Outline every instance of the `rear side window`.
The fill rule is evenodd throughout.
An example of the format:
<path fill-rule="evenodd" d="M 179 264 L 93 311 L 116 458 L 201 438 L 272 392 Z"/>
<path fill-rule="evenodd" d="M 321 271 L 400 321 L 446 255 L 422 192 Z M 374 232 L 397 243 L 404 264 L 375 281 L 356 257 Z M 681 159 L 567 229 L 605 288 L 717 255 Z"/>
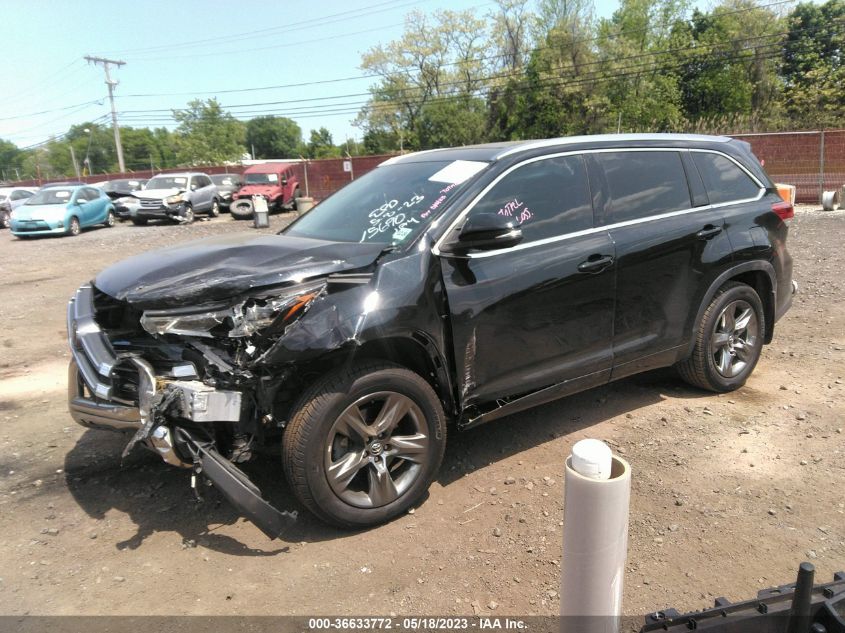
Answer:
<path fill-rule="evenodd" d="M 745 172 L 732 161 L 722 155 L 708 152 L 692 152 L 692 157 L 706 187 L 711 204 L 756 198 L 759 194 L 760 188 Z"/>
<path fill-rule="evenodd" d="M 471 215 L 482 213 L 492 213 L 511 217 L 521 228 L 525 242 L 529 242 L 592 228 L 593 218 L 585 165 L 581 156 L 563 156 L 531 162 L 516 169 L 500 180 L 479 202 L 471 211 Z"/>
<path fill-rule="evenodd" d="M 610 199 L 606 213 L 605 224 L 610 224 L 638 219 L 669 212 L 683 210 L 691 208 L 689 190 L 679 152 L 669 151 L 651 151 L 635 152 L 613 152 L 596 154 L 596 159 L 603 169 L 610 195 Z"/>

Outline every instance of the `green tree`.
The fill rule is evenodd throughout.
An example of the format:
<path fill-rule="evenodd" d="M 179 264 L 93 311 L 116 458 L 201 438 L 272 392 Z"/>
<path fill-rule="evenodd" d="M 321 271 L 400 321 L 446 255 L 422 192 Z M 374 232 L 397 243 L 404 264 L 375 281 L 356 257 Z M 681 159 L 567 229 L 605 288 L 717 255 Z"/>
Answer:
<path fill-rule="evenodd" d="M 320 158 L 337 157 L 341 155 L 341 150 L 334 145 L 332 136 L 328 129 L 322 127 L 318 130 L 311 130 L 310 137 L 307 147 L 307 156 L 310 158 Z"/>
<path fill-rule="evenodd" d="M 223 110 L 218 101 L 214 98 L 205 101 L 197 99 L 189 102 L 186 110 L 173 110 L 173 118 L 179 123 L 176 132 L 176 156 L 179 163 L 187 166 L 212 165 L 239 160 L 244 152 L 245 132 L 245 125 Z"/>
<path fill-rule="evenodd" d="M 467 96 L 462 98 L 455 98 L 430 102 L 423 107 L 417 120 L 416 133 L 420 149 L 467 145 L 479 143 L 485 141 L 487 112 L 484 100 Z"/>
<path fill-rule="evenodd" d="M 404 33 L 400 39 L 371 49 L 363 55 L 361 66 L 363 70 L 379 77 L 378 83 L 370 89 L 372 97 L 360 112 L 357 124 L 364 128 L 365 136 L 378 131 L 380 138 L 398 137 L 401 148 L 416 148 L 420 146 L 418 135 L 418 119 L 429 102 L 455 97 L 460 98 L 476 95 L 485 85 L 491 49 L 488 37 L 488 24 L 471 11 L 437 11 L 431 16 L 415 10 L 406 17 Z"/>
<path fill-rule="evenodd" d="M 302 132 L 298 124 L 291 119 L 285 117 L 269 116 L 260 116 L 248 121 L 246 127 L 246 143 L 249 150 L 255 152 L 254 158 L 277 158 L 296 157 L 298 149 L 302 142 Z"/>
<path fill-rule="evenodd" d="M 788 33 L 784 44 L 781 71 L 785 86 L 785 110 L 795 127 L 837 127 L 845 124 L 845 98 L 842 93 L 845 82 L 845 27 L 845 0 L 829 0 L 824 4 L 802 3 L 796 6 L 788 17 Z"/>
<path fill-rule="evenodd" d="M 24 152 L 18 148 L 15 144 L 9 141 L 0 138 L 0 180 L 13 180 L 17 178 L 15 169 L 19 174 Z"/>

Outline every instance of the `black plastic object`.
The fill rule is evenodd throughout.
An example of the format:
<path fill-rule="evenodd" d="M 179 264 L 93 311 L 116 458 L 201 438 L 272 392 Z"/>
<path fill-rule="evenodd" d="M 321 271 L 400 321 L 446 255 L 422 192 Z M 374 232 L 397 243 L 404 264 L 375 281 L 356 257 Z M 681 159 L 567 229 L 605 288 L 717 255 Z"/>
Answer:
<path fill-rule="evenodd" d="M 198 441 L 183 429 L 177 428 L 177 435 L 194 457 L 201 471 L 241 514 L 256 525 L 266 535 L 273 540 L 278 537 L 297 519 L 297 512 L 279 511 L 262 498 L 260 490 L 254 485 L 244 473 L 212 448 Z"/>
<path fill-rule="evenodd" d="M 801 563 L 796 583 L 761 590 L 755 599 L 734 603 L 724 598 L 717 598 L 713 608 L 697 612 L 680 613 L 673 608 L 648 614 L 640 633 L 659 631 L 674 633 L 702 630 L 714 633 L 845 633 L 845 572 L 836 572 L 833 582 L 814 585 L 814 569 L 811 563 Z"/>

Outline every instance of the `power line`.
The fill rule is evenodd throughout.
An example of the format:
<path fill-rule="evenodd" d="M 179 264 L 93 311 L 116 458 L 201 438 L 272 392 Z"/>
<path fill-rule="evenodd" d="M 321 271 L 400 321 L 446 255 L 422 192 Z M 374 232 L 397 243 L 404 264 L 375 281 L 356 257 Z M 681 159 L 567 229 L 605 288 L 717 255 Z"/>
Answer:
<path fill-rule="evenodd" d="M 359 17 L 367 17 L 371 15 L 418 5 L 420 2 L 429 0 L 400 0 L 397 4 L 395 0 L 386 1 L 321 17 L 289 23 L 279 26 L 242 32 L 231 35 L 226 39 L 230 41 L 245 38 L 253 39 L 258 35 L 273 33 L 281 31 L 289 31 L 295 28 L 299 30 L 322 27 L 326 25 Z M 220 37 L 176 43 L 116 51 L 122 54 L 167 51 L 186 48 L 192 48 L 199 45 L 219 45 Z M 374 10 L 391 4 L 395 5 L 379 10 Z"/>

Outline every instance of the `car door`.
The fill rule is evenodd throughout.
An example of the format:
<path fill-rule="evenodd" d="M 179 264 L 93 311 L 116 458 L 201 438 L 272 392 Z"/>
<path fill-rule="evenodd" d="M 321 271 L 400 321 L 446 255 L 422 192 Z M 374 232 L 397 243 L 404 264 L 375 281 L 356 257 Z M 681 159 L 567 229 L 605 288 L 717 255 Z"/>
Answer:
<path fill-rule="evenodd" d="M 689 342 L 688 320 L 698 309 L 697 300 L 702 284 L 708 285 L 731 257 L 731 247 L 725 230 L 722 211 L 710 207 L 699 176 L 690 162 L 687 150 L 623 150 L 593 153 L 588 159 L 592 183 L 602 194 L 598 222 L 605 227 L 614 243 L 616 252 L 616 307 L 613 330 L 613 379 L 673 362 L 679 348 Z"/>
<path fill-rule="evenodd" d="M 194 207 L 198 210 L 205 211 L 210 210 L 212 203 L 214 191 L 213 185 L 209 177 L 204 175 L 199 175 L 195 177 L 198 186 L 197 191 L 199 199 L 199 204 Z"/>
<path fill-rule="evenodd" d="M 477 213 L 496 213 L 514 218 L 523 232 L 523 242 L 509 248 L 472 252 L 460 256 L 440 252 L 441 269 L 448 303 L 454 355 L 462 407 L 479 404 L 571 381 L 573 391 L 608 381 L 612 362 L 612 326 L 614 291 L 613 245 L 605 230 L 594 228 L 590 192 L 584 160 L 580 155 L 556 155 L 530 160 L 510 168 L 484 191 L 457 220 L 456 227 Z"/>

